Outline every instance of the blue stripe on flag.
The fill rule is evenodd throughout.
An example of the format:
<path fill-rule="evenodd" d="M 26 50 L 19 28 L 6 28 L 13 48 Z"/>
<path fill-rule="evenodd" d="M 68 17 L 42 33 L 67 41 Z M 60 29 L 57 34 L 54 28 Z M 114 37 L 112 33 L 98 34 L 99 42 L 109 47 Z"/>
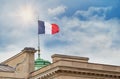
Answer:
<path fill-rule="evenodd" d="M 45 34 L 45 28 L 44 21 L 42 21 L 38 20 L 38 34 Z"/>

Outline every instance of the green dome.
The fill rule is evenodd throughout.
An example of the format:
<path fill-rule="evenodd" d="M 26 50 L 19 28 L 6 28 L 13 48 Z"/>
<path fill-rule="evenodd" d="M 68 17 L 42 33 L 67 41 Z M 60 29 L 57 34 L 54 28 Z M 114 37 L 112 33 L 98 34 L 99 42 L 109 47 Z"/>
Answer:
<path fill-rule="evenodd" d="M 39 57 L 35 60 L 35 70 L 39 69 L 50 64 L 52 64 L 48 61 L 44 60 Z"/>

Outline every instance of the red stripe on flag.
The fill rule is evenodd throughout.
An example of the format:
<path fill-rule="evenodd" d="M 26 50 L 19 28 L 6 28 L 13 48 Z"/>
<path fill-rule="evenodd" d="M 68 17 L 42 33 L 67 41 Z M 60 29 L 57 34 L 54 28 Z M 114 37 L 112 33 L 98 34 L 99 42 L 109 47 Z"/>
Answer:
<path fill-rule="evenodd" d="M 57 24 L 52 24 L 52 34 L 58 33 L 59 32 L 59 28 Z"/>

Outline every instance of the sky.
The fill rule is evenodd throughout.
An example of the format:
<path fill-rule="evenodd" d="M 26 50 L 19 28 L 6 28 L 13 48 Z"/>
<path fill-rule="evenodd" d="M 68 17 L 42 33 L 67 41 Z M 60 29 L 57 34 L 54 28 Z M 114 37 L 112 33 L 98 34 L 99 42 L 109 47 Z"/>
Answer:
<path fill-rule="evenodd" d="M 44 21 L 51 23 L 55 23 L 59 25 L 60 31 L 60 32 L 54 35 L 46 35 L 44 34 L 40 35 L 41 58 L 51 61 L 51 55 L 56 54 L 62 54 L 75 56 L 88 57 L 90 58 L 89 62 L 96 63 L 115 65 L 116 65 L 120 66 L 120 0 L 0 0 L 0 62 L 4 61 L 20 52 L 26 47 L 32 47 L 36 49 L 37 49 L 38 41 L 37 35 L 38 31 L 38 22 L 37 24 L 38 19 Z M 37 52 L 36 54 L 36 59 L 37 57 Z"/>

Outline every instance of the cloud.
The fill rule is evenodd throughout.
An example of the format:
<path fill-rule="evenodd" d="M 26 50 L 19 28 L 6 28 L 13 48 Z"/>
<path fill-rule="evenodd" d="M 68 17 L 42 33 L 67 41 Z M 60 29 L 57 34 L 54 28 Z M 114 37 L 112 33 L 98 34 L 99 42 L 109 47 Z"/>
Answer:
<path fill-rule="evenodd" d="M 91 61 L 97 62 L 106 63 L 106 62 L 116 64 L 120 64 L 120 63 L 114 63 L 114 61 L 111 61 L 111 57 L 115 57 L 117 52 L 119 52 L 118 46 L 116 46 L 112 47 L 113 43 L 113 40 L 117 39 L 115 38 L 120 36 L 117 34 L 119 30 L 120 20 L 115 18 L 109 19 L 107 20 L 105 19 L 107 11 L 111 9 L 112 8 L 91 7 L 86 11 L 82 11 L 82 10 L 78 12 L 77 10 L 75 13 L 75 15 L 71 16 L 73 17 L 69 17 L 65 16 L 58 20 L 58 22 L 63 23 L 59 25 L 63 27 L 61 27 L 61 33 L 58 34 L 57 39 L 57 40 L 61 41 L 65 41 L 70 44 L 63 45 L 65 44 L 61 45 L 58 42 L 58 46 L 55 47 L 54 50 L 48 48 L 51 52 L 55 51 L 59 52 L 63 54 L 69 54 L 73 55 L 86 56 L 91 57 Z M 76 13 L 85 17 L 86 19 L 87 20 L 80 19 L 82 18 L 77 16 L 76 17 Z M 107 56 L 108 60 L 105 59 L 103 58 Z M 55 38 L 51 38 L 52 41 Z M 51 39 L 49 39 L 45 41 L 49 41 Z M 98 60 L 93 60 L 96 58 Z M 98 13 L 93 13 L 96 12 Z M 98 14 L 100 13 L 101 15 Z M 62 50 L 61 48 L 62 46 Z M 104 61 L 102 60 L 104 59 Z M 115 61 L 117 61 L 116 59 Z M 98 17 L 95 17 L 96 16 Z M 110 53 L 112 54 L 109 54 Z"/>
<path fill-rule="evenodd" d="M 79 10 L 75 12 L 76 17 L 77 16 L 80 16 L 85 19 L 97 18 L 97 16 L 99 20 L 101 15 L 102 18 L 105 18 L 106 17 L 106 13 L 112 9 L 111 7 L 90 7 L 87 11 L 83 11 Z"/>
<path fill-rule="evenodd" d="M 37 26 L 38 15 L 41 20 L 46 20 L 46 17 L 48 21 L 49 20 L 49 16 L 45 16 L 48 15 L 48 11 L 47 13 L 48 8 L 53 7 L 55 7 L 55 5 L 51 5 L 50 3 L 56 3 L 56 6 L 58 6 L 58 5 L 57 1 L 51 1 L 45 2 L 47 1 L 42 1 L 42 4 L 41 1 L 36 1 L 30 0 L 29 2 L 27 1 L 22 0 L 20 1 L 10 0 L 12 1 L 7 1 L 3 0 L 2 3 L 0 1 L 0 8 L 1 6 L 0 13 L 0 29 L 1 27 L 0 32 L 1 30 L 0 35 L 0 55 L 1 57 L 0 62 L 16 54 L 25 47 L 33 47 L 37 48 L 37 28 L 38 24 Z M 24 17 L 23 20 L 21 16 L 19 16 L 19 14 L 22 10 L 24 14 L 25 13 L 23 9 L 24 9 L 27 8 L 31 10 L 32 9 L 34 13 L 34 18 L 29 22 L 24 22 Z M 9 54 L 8 55 L 8 56 L 5 55 Z"/>
<path fill-rule="evenodd" d="M 66 6 L 60 5 L 62 6 L 58 6 L 54 8 L 49 8 L 48 10 L 48 14 L 53 15 L 51 16 L 56 16 L 61 14 L 65 12 L 67 8 Z"/>
<path fill-rule="evenodd" d="M 120 55 L 117 53 L 120 52 L 119 47 L 120 47 L 119 34 L 120 30 L 119 29 L 120 23 L 120 19 L 113 18 L 107 19 L 106 20 L 107 13 L 113 9 L 113 7 L 90 7 L 87 9 L 79 9 L 79 7 L 75 4 L 78 8 L 71 8 L 75 10 L 73 10 L 72 11 L 69 5 L 69 7 L 65 5 L 59 3 L 59 1 L 49 0 L 51 1 L 44 1 L 38 0 L 39 1 L 35 1 L 29 2 L 31 6 L 34 6 L 35 12 L 35 17 L 33 22 L 26 24 L 23 23 L 21 19 L 18 18 L 20 17 L 14 16 L 10 16 L 13 15 L 18 11 L 18 7 L 23 6 L 25 6 L 25 2 L 21 1 L 21 4 L 18 0 L 16 5 L 13 5 L 13 2 L 2 5 L 2 8 L 0 12 L 0 27 L 3 29 L 0 29 L 1 33 L 0 34 L 1 38 L 0 39 L 0 51 L 0 56 L 4 58 L 0 58 L 0 62 L 16 54 L 22 49 L 25 47 L 33 47 L 37 48 L 37 22 L 36 20 L 39 15 L 39 19 L 46 21 L 53 22 L 57 23 L 59 25 L 60 29 L 60 33 L 59 33 L 55 35 L 40 35 L 41 47 L 41 54 L 43 58 L 47 59 L 51 59 L 50 56 L 55 53 L 73 55 L 89 57 L 91 62 L 104 63 L 120 64 L 119 61 Z M 71 16 L 67 16 L 67 14 L 71 11 Z M 51 5 L 51 4 L 55 4 L 56 5 Z M 112 59 L 111 61 L 111 57 L 113 57 Z M 8 55 L 8 56 L 5 55 L 9 54 Z M 22 2 L 24 3 L 23 5 Z"/>

